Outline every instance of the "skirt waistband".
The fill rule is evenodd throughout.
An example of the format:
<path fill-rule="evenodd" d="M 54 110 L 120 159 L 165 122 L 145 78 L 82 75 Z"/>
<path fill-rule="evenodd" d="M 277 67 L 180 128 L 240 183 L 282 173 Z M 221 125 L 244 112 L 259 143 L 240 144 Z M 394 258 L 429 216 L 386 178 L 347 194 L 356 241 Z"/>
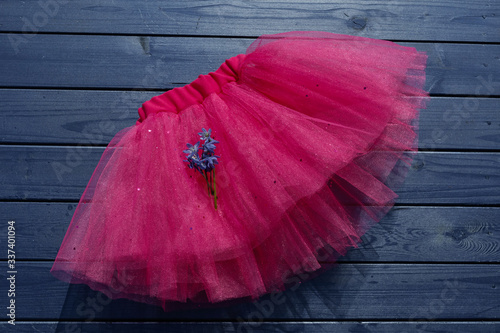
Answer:
<path fill-rule="evenodd" d="M 142 107 L 138 109 L 139 117 L 137 123 L 141 123 L 149 114 L 161 112 L 169 112 L 178 113 L 182 110 L 192 105 L 201 104 L 206 97 L 211 94 L 220 92 L 224 84 L 237 81 L 241 65 L 246 55 L 242 54 L 228 59 L 214 72 L 204 75 L 200 75 L 192 82 L 182 87 L 175 88 L 153 98 L 142 104 Z"/>

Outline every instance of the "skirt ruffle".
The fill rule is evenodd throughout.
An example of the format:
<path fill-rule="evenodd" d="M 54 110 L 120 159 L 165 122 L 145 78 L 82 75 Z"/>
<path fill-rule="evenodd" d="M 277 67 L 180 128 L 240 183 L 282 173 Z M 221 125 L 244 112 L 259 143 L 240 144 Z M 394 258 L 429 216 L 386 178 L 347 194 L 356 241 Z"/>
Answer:
<path fill-rule="evenodd" d="M 215 72 L 200 77 L 188 86 L 171 90 L 143 104 L 138 123 L 119 132 L 107 147 L 79 203 L 51 271 L 58 278 L 71 283 L 84 283 L 112 298 L 124 298 L 165 306 L 170 302 L 218 302 L 242 298 L 254 298 L 285 288 L 286 280 L 298 273 L 316 271 L 359 243 L 361 236 L 390 210 L 397 196 L 394 190 L 403 180 L 417 148 L 418 113 L 429 97 L 424 90 L 426 55 L 411 48 L 380 40 L 318 32 L 296 32 L 259 37 L 248 49 L 247 53 L 230 59 Z M 219 165 L 215 166 L 218 208 L 214 210 L 213 199 L 207 194 L 205 178 L 183 162 L 186 143 L 198 142 L 196 134 L 203 128 L 212 129 L 212 137 L 218 141 Z"/>

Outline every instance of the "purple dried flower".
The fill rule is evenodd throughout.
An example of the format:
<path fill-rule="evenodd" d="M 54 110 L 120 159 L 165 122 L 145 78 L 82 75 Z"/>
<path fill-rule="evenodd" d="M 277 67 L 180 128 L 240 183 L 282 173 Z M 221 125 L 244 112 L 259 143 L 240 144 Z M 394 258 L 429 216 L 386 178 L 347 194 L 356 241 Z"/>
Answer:
<path fill-rule="evenodd" d="M 215 144 L 219 143 L 219 142 L 211 138 L 211 129 L 207 130 L 203 127 L 201 132 L 199 132 L 200 138 L 205 143 L 200 148 L 200 142 L 197 142 L 194 146 L 187 142 L 188 149 L 182 151 L 186 154 L 186 160 L 183 162 L 187 162 L 189 168 L 199 171 L 204 177 L 207 183 L 208 194 L 214 196 L 214 206 L 217 210 L 217 199 L 215 177 L 215 165 L 218 164 L 217 158 L 221 157 L 214 155 L 214 151 L 216 148 Z M 199 154 L 199 150 L 203 150 L 200 158 Z"/>
<path fill-rule="evenodd" d="M 208 131 L 204 128 L 202 128 L 202 132 L 200 132 L 197 134 L 201 136 L 200 137 L 201 140 L 205 140 L 210 139 L 211 133 L 211 129 L 208 130 Z"/>
<path fill-rule="evenodd" d="M 199 149 L 200 142 L 198 142 L 194 145 L 188 143 L 185 145 L 189 148 L 185 150 L 182 151 L 186 154 L 188 154 L 187 157 L 188 161 L 192 156 L 197 155 L 198 155 L 198 151 L 200 148 Z"/>
<path fill-rule="evenodd" d="M 221 156 L 212 155 L 214 156 L 208 156 L 204 158 L 199 162 L 204 163 L 206 163 L 206 171 L 209 172 L 215 167 L 215 164 L 218 164 L 217 158 Z"/>

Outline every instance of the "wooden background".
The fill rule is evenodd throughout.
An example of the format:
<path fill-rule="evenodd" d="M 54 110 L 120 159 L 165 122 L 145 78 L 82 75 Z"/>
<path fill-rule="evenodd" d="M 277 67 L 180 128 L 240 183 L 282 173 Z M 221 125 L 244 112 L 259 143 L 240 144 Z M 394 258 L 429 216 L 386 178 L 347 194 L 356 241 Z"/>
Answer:
<path fill-rule="evenodd" d="M 500 1 L 485 0 L 339 1 L 256 1 L 24 0 L 2 0 L 0 9 L 0 199 L 2 267 L 0 271 L 1 331 L 13 332 L 405 332 L 500 332 Z M 360 248 L 351 251 L 335 268 L 293 290 L 285 291 L 279 304 L 266 297 L 257 302 L 223 308 L 165 313 L 159 308 L 121 299 L 110 302 L 85 286 L 65 284 L 48 273 L 79 199 L 106 144 L 118 130 L 134 124 L 140 104 L 168 89 L 191 82 L 198 75 L 213 71 L 227 58 L 243 52 L 258 35 L 296 30 L 318 30 L 390 40 L 428 52 L 427 88 L 432 97 L 427 110 L 421 112 L 420 129 L 421 152 L 414 163 L 395 208 L 365 236 Z M 7 223 L 16 220 L 16 326 L 7 324 Z"/>

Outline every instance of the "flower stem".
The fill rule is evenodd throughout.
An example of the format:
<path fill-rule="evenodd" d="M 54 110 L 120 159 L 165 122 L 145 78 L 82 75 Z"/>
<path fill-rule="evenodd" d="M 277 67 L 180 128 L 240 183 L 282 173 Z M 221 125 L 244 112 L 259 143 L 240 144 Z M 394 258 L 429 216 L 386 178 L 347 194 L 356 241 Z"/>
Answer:
<path fill-rule="evenodd" d="M 214 171 L 210 172 L 210 183 L 212 191 L 211 190 L 212 195 L 214 195 L 213 182 L 213 172 Z"/>
<path fill-rule="evenodd" d="M 207 177 L 206 175 L 206 171 L 204 171 L 203 175 L 206 181 L 207 185 L 207 192 L 210 197 L 210 195 L 211 194 L 209 182 Z"/>
<path fill-rule="evenodd" d="M 215 173 L 215 169 L 213 169 L 213 181 L 214 197 L 214 205 L 216 211 L 217 209 L 217 195 L 216 190 Z"/>
<path fill-rule="evenodd" d="M 213 195 L 214 197 L 214 207 L 216 211 L 217 209 L 217 197 L 216 190 L 215 173 L 215 169 L 214 169 L 210 172 L 208 172 L 204 171 L 203 176 L 205 179 L 207 184 L 208 196 Z"/>

